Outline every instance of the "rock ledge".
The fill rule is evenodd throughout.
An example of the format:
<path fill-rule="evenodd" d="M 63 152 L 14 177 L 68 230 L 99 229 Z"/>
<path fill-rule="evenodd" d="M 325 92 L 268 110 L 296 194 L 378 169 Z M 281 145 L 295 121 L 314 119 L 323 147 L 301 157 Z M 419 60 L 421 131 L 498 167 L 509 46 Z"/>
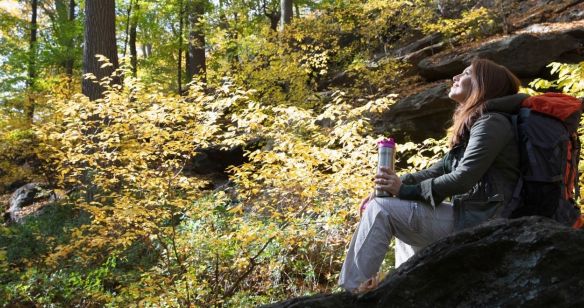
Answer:
<path fill-rule="evenodd" d="M 341 293 L 298 298 L 274 304 L 269 307 L 526 307 L 584 307 L 584 231 L 564 227 L 549 219 L 532 217 L 513 220 L 495 220 L 478 227 L 461 232 L 430 245 L 404 264 L 382 282 L 378 288 L 371 292 L 358 296 L 347 293 Z"/>

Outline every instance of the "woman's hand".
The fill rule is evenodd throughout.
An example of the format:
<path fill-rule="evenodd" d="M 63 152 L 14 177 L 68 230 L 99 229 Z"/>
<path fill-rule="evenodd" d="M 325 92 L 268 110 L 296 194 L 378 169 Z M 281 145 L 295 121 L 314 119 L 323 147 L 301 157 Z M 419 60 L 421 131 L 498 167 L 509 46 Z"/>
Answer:
<path fill-rule="evenodd" d="M 375 185 L 375 189 L 383 190 L 388 192 L 393 195 L 397 195 L 401 186 L 401 181 L 399 177 L 395 173 L 395 172 L 385 167 L 381 167 L 374 179 Z M 373 192 L 362 200 L 359 206 L 360 211 L 360 215 L 362 215 L 368 205 L 369 201 L 375 197 L 375 193 Z"/>
<path fill-rule="evenodd" d="M 374 181 L 375 185 L 375 189 L 380 190 L 386 191 L 393 195 L 398 195 L 401 185 L 402 184 L 400 178 L 396 175 L 394 171 L 386 167 L 381 167 L 375 177 Z"/>
<path fill-rule="evenodd" d="M 373 192 L 367 196 L 363 199 L 362 200 L 359 206 L 359 213 L 361 217 L 366 208 L 368 203 L 374 196 L 374 192 Z"/>

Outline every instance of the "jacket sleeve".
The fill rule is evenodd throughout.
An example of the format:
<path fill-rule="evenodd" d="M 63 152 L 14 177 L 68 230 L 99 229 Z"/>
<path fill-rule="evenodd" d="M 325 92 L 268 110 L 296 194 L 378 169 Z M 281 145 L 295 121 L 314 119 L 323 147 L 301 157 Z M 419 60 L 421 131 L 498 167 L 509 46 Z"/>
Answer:
<path fill-rule="evenodd" d="M 422 181 L 430 178 L 434 178 L 444 174 L 444 159 L 441 159 L 428 168 L 414 173 L 402 175 L 400 178 L 403 184 L 411 185 L 420 183 Z"/>
<path fill-rule="evenodd" d="M 482 177 L 493 163 L 501 151 L 513 138 L 513 132 L 511 124 L 507 118 L 503 115 L 494 113 L 487 113 L 480 117 L 471 128 L 470 133 L 469 141 L 464 153 L 456 169 L 449 173 L 433 178 L 426 179 L 419 183 L 420 187 L 421 199 L 433 206 L 440 204 L 446 196 L 451 196 L 468 192 Z"/>

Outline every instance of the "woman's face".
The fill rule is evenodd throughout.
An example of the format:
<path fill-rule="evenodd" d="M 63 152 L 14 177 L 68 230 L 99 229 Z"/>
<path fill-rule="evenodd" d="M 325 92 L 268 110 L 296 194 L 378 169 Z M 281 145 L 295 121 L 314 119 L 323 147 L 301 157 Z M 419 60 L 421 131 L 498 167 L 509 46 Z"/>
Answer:
<path fill-rule="evenodd" d="M 457 75 L 453 77 L 453 84 L 450 90 L 449 95 L 450 98 L 459 103 L 463 102 L 467 99 L 471 92 L 472 87 L 471 80 L 472 67 L 468 66 L 462 73 Z"/>

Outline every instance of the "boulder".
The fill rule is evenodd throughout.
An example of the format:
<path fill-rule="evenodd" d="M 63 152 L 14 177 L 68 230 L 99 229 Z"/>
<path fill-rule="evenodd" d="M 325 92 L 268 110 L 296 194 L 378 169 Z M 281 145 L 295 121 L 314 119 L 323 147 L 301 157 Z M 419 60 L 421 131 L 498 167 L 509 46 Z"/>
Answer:
<path fill-rule="evenodd" d="M 583 307 L 582 291 L 584 286 L 584 244 L 584 231 L 571 229 L 546 218 L 536 217 L 526 217 L 514 220 L 495 220 L 450 236 L 426 247 L 392 273 L 373 291 L 360 295 L 353 295 L 347 292 L 298 298 L 274 304 L 268 307 L 491 307 Z"/>
<path fill-rule="evenodd" d="M 417 65 L 419 74 L 429 81 L 449 78 L 461 72 L 467 66 L 473 58 L 477 57 L 490 59 L 507 67 L 521 78 L 538 77 L 546 74 L 549 69 L 545 66 L 554 61 L 573 62 L 581 61 L 581 52 L 584 45 L 584 23 L 580 22 L 570 29 L 559 31 L 550 26 L 548 31 L 540 31 L 536 33 L 522 32 L 488 41 L 475 48 L 463 50 L 454 50 L 423 59 Z"/>
<path fill-rule="evenodd" d="M 51 202 L 56 200 L 57 196 L 55 192 L 46 188 L 42 185 L 38 183 L 29 183 L 17 189 L 11 196 L 8 210 L 5 213 L 5 219 L 9 221 L 19 222 L 29 214 L 37 211 L 41 206 L 30 207 L 34 202 L 45 201 Z"/>
<path fill-rule="evenodd" d="M 456 105 L 448 96 L 448 91 L 451 83 L 443 81 L 437 84 L 432 84 L 429 88 L 422 90 L 415 94 L 401 99 L 379 118 L 372 123 L 376 133 L 386 134 L 389 133 L 401 140 L 407 136 L 414 142 L 420 142 L 428 138 L 441 138 L 445 135 L 445 131 L 451 118 Z"/>
<path fill-rule="evenodd" d="M 441 42 L 443 35 L 439 33 L 433 33 L 435 34 L 428 35 L 405 46 L 396 50 L 393 54 L 397 57 L 402 57 L 420 50 L 425 48 L 436 44 Z"/>
<path fill-rule="evenodd" d="M 440 42 L 435 44 L 428 46 L 416 51 L 407 54 L 400 58 L 413 65 L 417 65 L 420 61 L 424 59 L 440 52 L 445 48 L 445 42 Z"/>

